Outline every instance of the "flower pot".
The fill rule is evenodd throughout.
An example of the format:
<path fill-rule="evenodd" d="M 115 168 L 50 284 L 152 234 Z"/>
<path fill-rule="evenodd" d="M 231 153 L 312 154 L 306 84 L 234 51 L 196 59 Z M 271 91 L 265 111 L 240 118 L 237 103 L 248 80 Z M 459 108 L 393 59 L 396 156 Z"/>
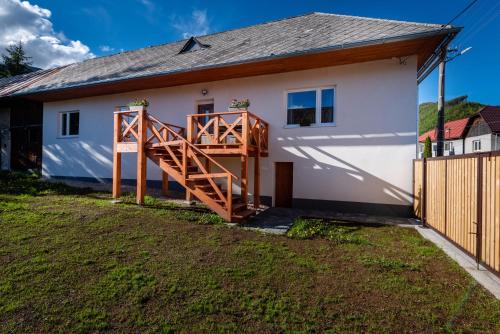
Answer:
<path fill-rule="evenodd" d="M 129 111 L 137 112 L 142 110 L 146 108 L 144 106 L 140 106 L 140 105 L 138 106 L 129 106 Z"/>
<path fill-rule="evenodd" d="M 248 108 L 242 108 L 228 107 L 228 111 L 231 112 L 247 112 L 248 110 Z"/>

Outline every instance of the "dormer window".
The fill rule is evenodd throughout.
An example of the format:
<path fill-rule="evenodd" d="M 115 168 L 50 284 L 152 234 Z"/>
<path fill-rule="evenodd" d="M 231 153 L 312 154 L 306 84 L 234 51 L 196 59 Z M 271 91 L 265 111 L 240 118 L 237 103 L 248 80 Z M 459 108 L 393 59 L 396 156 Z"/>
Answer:
<path fill-rule="evenodd" d="M 182 49 L 180 50 L 179 54 L 196 51 L 202 49 L 209 48 L 210 46 L 211 45 L 201 43 L 197 38 L 193 37 L 191 37 L 184 45 Z"/>

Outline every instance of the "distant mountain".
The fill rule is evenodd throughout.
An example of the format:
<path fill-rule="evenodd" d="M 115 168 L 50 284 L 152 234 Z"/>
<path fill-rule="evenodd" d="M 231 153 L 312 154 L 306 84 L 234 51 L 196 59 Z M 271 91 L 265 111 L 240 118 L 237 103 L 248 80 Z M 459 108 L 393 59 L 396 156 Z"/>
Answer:
<path fill-rule="evenodd" d="M 479 110 L 479 109 L 485 105 L 477 102 L 467 102 L 467 96 L 461 96 L 445 102 L 445 122 L 464 118 L 470 116 Z M 437 103 L 431 102 L 427 102 L 419 105 L 419 134 L 422 134 L 429 130 L 434 129 L 437 125 Z"/>

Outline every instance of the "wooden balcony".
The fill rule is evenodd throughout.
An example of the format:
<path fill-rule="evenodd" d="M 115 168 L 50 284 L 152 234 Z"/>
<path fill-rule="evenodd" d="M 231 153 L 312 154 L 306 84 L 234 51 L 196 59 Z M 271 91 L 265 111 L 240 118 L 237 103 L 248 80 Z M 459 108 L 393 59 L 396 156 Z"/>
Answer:
<path fill-rule="evenodd" d="M 268 123 L 257 116 L 247 111 L 242 110 L 231 112 L 222 112 L 203 114 L 195 114 L 187 116 L 187 140 L 206 153 L 213 156 L 239 156 L 243 155 L 251 157 L 259 156 L 264 157 L 268 157 L 268 133 L 269 127 Z"/>

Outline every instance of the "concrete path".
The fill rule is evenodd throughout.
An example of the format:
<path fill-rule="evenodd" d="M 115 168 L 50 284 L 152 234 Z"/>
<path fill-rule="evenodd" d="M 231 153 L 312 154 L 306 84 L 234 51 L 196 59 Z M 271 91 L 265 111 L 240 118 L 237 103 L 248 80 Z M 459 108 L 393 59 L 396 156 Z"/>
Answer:
<path fill-rule="evenodd" d="M 296 218 L 300 217 L 321 218 L 335 219 L 352 222 L 370 224 L 396 225 L 404 227 L 406 226 L 411 227 L 415 226 L 419 223 L 414 219 L 389 217 L 362 215 L 364 214 L 345 214 L 331 211 L 282 208 L 273 207 L 263 211 L 249 220 L 249 221 L 242 226 L 247 229 L 259 230 L 263 232 L 275 234 L 285 234 L 292 225 Z"/>

